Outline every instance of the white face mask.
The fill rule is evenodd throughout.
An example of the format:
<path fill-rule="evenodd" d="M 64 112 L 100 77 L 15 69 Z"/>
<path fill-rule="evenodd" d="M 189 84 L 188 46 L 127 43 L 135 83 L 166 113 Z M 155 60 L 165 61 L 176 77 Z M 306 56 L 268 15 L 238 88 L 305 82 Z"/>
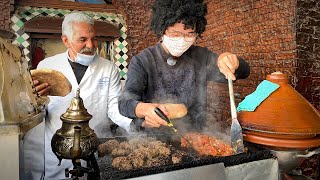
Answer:
<path fill-rule="evenodd" d="M 92 55 L 88 55 L 76 52 L 71 44 L 70 44 L 72 49 L 77 53 L 75 57 L 75 62 L 76 62 L 85 66 L 89 66 L 96 58 L 95 58 L 97 54 L 95 53 Z"/>
<path fill-rule="evenodd" d="M 187 51 L 194 42 L 196 38 L 195 37 L 193 41 L 187 41 L 183 38 L 185 37 L 175 37 L 173 41 L 172 39 L 174 38 L 169 38 L 168 36 L 164 35 L 163 38 L 163 42 L 164 46 L 165 46 L 172 56 L 176 57 L 180 57 L 185 51 Z"/>

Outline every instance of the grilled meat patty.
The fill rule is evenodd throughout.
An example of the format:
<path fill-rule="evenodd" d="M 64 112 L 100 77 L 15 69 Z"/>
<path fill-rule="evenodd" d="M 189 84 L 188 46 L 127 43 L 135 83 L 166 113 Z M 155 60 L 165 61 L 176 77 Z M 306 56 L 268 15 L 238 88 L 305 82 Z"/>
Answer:
<path fill-rule="evenodd" d="M 150 167 L 164 165 L 169 162 L 169 156 L 171 155 L 171 151 L 168 147 L 166 143 L 157 140 L 153 138 L 143 138 L 134 138 L 126 141 L 121 142 L 117 147 L 112 150 L 111 154 L 114 158 L 112 161 L 112 165 L 115 169 L 122 170 L 127 170 L 145 167 Z"/>
<path fill-rule="evenodd" d="M 112 161 L 112 166 L 115 168 L 119 170 L 128 170 L 132 169 L 133 166 L 132 165 L 131 161 L 126 157 L 115 157 Z"/>
<path fill-rule="evenodd" d="M 117 140 L 113 139 L 99 145 L 98 148 L 98 156 L 101 157 L 107 155 L 105 154 L 110 154 L 113 150 L 119 146 L 119 142 Z"/>

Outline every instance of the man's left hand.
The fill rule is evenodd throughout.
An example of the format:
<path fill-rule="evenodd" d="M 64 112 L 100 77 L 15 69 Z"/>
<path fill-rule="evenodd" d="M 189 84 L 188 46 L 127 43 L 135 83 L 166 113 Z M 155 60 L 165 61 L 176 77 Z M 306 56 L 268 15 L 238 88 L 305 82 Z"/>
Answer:
<path fill-rule="evenodd" d="M 236 80 L 236 78 L 234 74 L 236 69 L 239 67 L 239 61 L 236 55 L 228 52 L 224 52 L 226 53 L 222 53 L 218 58 L 217 64 L 221 73 L 225 74 L 226 80 L 229 76 L 232 80 Z"/>
<path fill-rule="evenodd" d="M 35 87 L 35 92 L 40 96 L 45 96 L 49 95 L 50 91 L 50 85 L 47 83 L 42 83 L 40 84 L 38 80 L 33 80 L 33 83 Z"/>

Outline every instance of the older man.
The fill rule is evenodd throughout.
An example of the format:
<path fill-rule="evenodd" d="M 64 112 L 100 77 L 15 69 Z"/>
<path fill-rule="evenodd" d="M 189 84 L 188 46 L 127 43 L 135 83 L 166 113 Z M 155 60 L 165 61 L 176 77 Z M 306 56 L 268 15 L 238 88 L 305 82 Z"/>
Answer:
<path fill-rule="evenodd" d="M 94 20 L 86 14 L 80 13 L 72 13 L 65 16 L 62 26 L 62 40 L 67 48 L 66 52 L 47 58 L 40 62 L 37 68 L 50 68 L 62 72 L 72 85 L 72 91 L 66 97 L 54 96 L 50 96 L 50 84 L 47 83 L 39 84 L 35 79 L 36 89 L 40 95 L 49 94 L 50 100 L 48 107 L 48 115 L 45 124 L 45 179 L 53 179 L 55 180 L 65 178 L 64 172 L 65 168 L 73 169 L 71 160 L 62 160 L 61 166 L 57 166 L 59 162 L 57 158 L 52 152 L 50 144 L 53 135 L 61 126 L 60 115 L 64 113 L 70 104 L 71 100 L 75 95 L 77 88 L 80 88 L 81 96 L 88 111 L 93 117 L 90 122 L 90 127 L 94 130 L 98 137 L 106 137 L 110 135 L 110 131 L 109 126 L 112 121 L 128 131 L 130 127 L 131 120 L 119 114 L 118 107 L 118 97 L 121 91 L 120 78 L 118 71 L 118 67 L 110 61 L 98 56 L 96 52 L 98 41 L 94 27 Z"/>

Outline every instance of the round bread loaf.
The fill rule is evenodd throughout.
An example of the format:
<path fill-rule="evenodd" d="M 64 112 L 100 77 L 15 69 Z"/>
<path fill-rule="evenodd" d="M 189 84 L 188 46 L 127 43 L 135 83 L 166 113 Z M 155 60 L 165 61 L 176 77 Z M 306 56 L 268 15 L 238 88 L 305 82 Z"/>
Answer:
<path fill-rule="evenodd" d="M 32 79 L 37 80 L 38 80 L 40 84 L 44 83 L 48 83 L 50 86 L 50 90 L 49 95 L 54 96 L 65 96 L 70 93 L 72 88 L 71 84 L 65 76 L 60 72 L 55 70 L 42 68 L 44 69 L 38 69 L 29 71 L 31 72 Z"/>
<path fill-rule="evenodd" d="M 164 104 L 164 105 L 169 113 L 168 118 L 171 119 L 176 119 L 184 117 L 188 112 L 187 107 L 183 104 Z"/>

